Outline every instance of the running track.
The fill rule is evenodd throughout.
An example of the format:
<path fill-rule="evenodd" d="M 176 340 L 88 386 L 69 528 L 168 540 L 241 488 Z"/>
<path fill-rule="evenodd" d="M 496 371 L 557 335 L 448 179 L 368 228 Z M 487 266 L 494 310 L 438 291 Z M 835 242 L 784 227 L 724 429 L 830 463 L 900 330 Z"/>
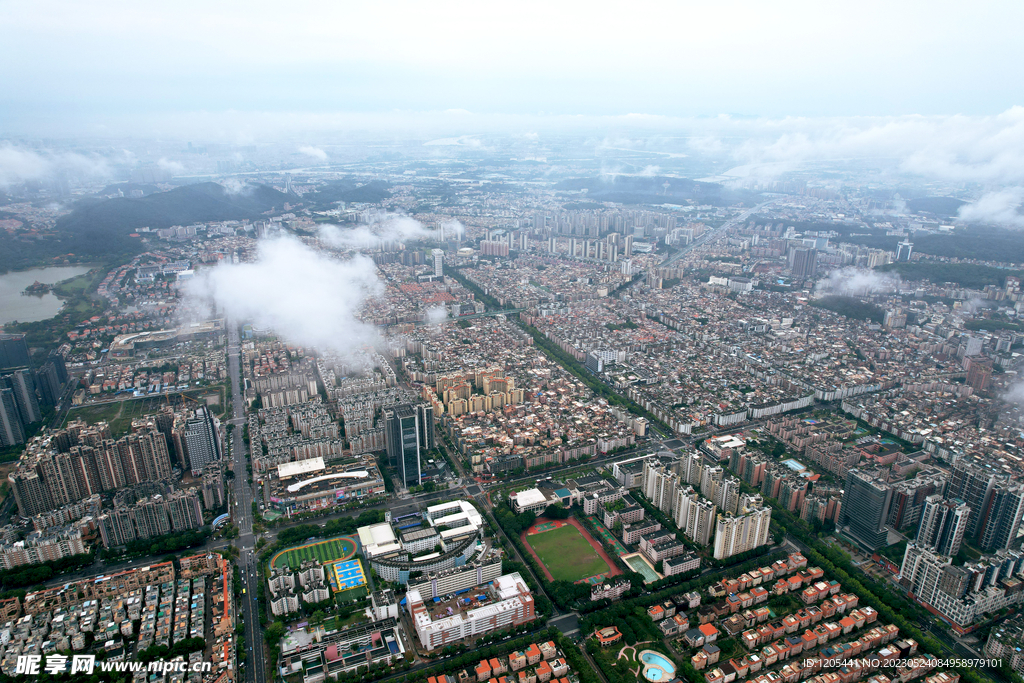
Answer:
<path fill-rule="evenodd" d="M 622 574 L 623 572 L 616 564 L 614 560 L 606 553 L 604 549 L 591 535 L 575 517 L 569 517 L 565 522 L 575 527 L 588 542 L 595 551 L 605 562 L 609 570 L 606 574 L 606 578 Z M 541 568 L 549 582 L 554 580 L 549 571 L 526 539 L 528 533 L 532 527 L 522 532 L 520 537 L 528 551 Z M 535 519 L 535 525 L 555 521 L 542 517 Z"/>

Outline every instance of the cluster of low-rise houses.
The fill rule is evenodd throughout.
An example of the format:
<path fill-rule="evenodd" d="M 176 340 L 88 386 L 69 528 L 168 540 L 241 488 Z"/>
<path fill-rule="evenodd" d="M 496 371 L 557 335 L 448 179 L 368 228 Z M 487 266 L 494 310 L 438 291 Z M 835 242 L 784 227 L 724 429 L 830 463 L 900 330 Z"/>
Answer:
<path fill-rule="evenodd" d="M 61 653 L 90 654 L 109 661 L 131 661 L 152 645 L 170 646 L 189 639 L 202 639 L 206 644 L 188 656 L 189 665 L 209 662 L 207 670 L 190 666 L 188 683 L 227 683 L 236 679 L 237 672 L 231 563 L 219 555 L 202 555 L 181 558 L 177 572 L 170 561 L 68 583 L 57 587 L 28 593 L 22 603 L 17 599 L 0 602 L 0 668 L 8 675 L 14 675 L 19 657 L 56 655 Z"/>

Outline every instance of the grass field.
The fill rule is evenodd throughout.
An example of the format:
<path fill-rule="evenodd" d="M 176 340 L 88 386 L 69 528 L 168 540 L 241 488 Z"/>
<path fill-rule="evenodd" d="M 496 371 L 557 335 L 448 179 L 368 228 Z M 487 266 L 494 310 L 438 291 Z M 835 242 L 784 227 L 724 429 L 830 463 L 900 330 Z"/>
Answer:
<path fill-rule="evenodd" d="M 550 572 L 554 580 L 563 580 L 573 582 L 610 571 L 609 567 L 574 526 L 567 525 L 538 534 L 527 536 L 527 542 L 535 551 Z"/>
<path fill-rule="evenodd" d="M 66 422 L 79 418 L 81 418 L 90 424 L 93 424 L 99 421 L 111 421 L 120 413 L 122 401 L 108 403 L 95 405 L 88 405 L 71 409 L 67 415 Z"/>
<path fill-rule="evenodd" d="M 314 559 L 322 563 L 347 558 L 355 549 L 352 542 L 339 538 L 316 543 L 312 542 L 308 544 L 289 549 L 274 557 L 271 562 L 271 568 L 286 565 L 296 571 L 304 560 Z"/>
<path fill-rule="evenodd" d="M 68 421 L 80 418 L 91 424 L 101 421 L 108 421 L 113 438 L 118 438 L 130 431 L 132 420 L 155 412 L 170 401 L 177 406 L 182 400 L 178 394 L 159 394 L 156 395 L 82 406 L 70 409 L 65 419 L 65 425 Z M 205 404 L 205 395 L 218 395 L 218 404 L 224 404 L 224 386 L 216 385 L 191 389 L 184 393 L 200 404 Z"/>

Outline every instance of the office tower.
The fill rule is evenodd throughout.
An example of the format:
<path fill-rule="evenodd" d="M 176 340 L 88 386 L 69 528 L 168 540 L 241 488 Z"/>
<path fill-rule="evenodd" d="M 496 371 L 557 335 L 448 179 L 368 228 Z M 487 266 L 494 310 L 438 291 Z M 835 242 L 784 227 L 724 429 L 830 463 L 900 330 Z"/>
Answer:
<path fill-rule="evenodd" d="M 422 403 L 416 405 L 419 427 L 419 442 L 422 451 L 429 451 L 436 448 L 435 433 L 435 419 L 433 406 L 429 403 Z"/>
<path fill-rule="evenodd" d="M 443 262 L 444 252 L 440 249 L 433 249 L 432 251 L 434 275 L 439 277 L 443 275 Z"/>
<path fill-rule="evenodd" d="M 7 447 L 25 443 L 25 434 L 21 417 L 13 389 L 8 388 L 0 388 L 0 447 Z"/>
<path fill-rule="evenodd" d="M 906 240 L 898 243 L 898 247 L 896 259 L 899 262 L 905 262 L 910 260 L 913 247 L 912 243 Z"/>
<path fill-rule="evenodd" d="M 918 545 L 935 551 L 942 555 L 953 556 L 958 552 L 965 532 L 970 514 L 970 509 L 964 501 L 943 499 L 940 494 L 933 494 L 926 499 L 915 541 Z"/>
<path fill-rule="evenodd" d="M 990 552 L 1009 548 L 1016 539 L 1024 511 L 1024 485 L 1018 484 L 1000 483 L 993 488 L 988 504 L 983 513 L 978 532 L 978 545 L 980 549 Z"/>
<path fill-rule="evenodd" d="M 386 448 L 390 464 L 397 472 L 401 480 L 406 487 L 421 485 L 421 466 L 422 452 L 427 449 L 424 442 L 428 433 L 432 444 L 433 436 L 433 426 L 421 425 L 421 419 L 429 418 L 432 424 L 433 416 L 432 408 L 426 410 L 423 403 L 419 405 L 404 404 L 384 409 Z"/>
<path fill-rule="evenodd" d="M 794 253 L 794 259 L 792 269 L 792 276 L 796 279 L 804 279 L 813 277 L 816 269 L 817 250 L 813 249 L 796 249 Z"/>
<path fill-rule="evenodd" d="M 997 482 L 998 478 L 996 474 L 964 461 L 955 464 L 946 491 L 946 498 L 963 500 L 972 510 L 967 524 L 966 533 L 967 537 L 976 537 L 981 527 L 980 522 L 986 510 L 993 489 Z"/>
<path fill-rule="evenodd" d="M 0 334 L 0 369 L 14 368 L 23 367 L 29 365 L 29 354 L 27 345 L 24 334 Z"/>
<path fill-rule="evenodd" d="M 42 421 L 42 416 L 36 395 L 33 374 L 29 369 L 21 369 L 0 378 L 0 387 L 12 389 L 16 403 L 24 427 Z"/>
<path fill-rule="evenodd" d="M 885 527 L 892 495 L 892 491 L 888 484 L 866 472 L 855 468 L 848 472 L 840 516 L 839 524 L 852 538 L 871 550 L 875 550 L 887 545 L 887 532 Z"/>
<path fill-rule="evenodd" d="M 199 476 L 207 464 L 221 459 L 220 444 L 216 426 L 212 415 L 206 407 L 198 408 L 194 417 L 185 422 L 185 444 L 190 466 L 193 476 Z"/>

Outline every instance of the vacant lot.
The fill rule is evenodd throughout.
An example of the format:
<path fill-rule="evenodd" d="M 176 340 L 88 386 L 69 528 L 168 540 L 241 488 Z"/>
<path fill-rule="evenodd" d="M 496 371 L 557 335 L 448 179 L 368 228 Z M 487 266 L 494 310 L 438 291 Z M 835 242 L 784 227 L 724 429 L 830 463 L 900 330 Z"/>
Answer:
<path fill-rule="evenodd" d="M 573 582 L 608 572 L 609 568 L 603 559 L 599 557 L 590 544 L 573 525 L 567 525 L 538 534 L 527 536 L 526 540 L 552 575 L 553 580 L 564 580 Z"/>

